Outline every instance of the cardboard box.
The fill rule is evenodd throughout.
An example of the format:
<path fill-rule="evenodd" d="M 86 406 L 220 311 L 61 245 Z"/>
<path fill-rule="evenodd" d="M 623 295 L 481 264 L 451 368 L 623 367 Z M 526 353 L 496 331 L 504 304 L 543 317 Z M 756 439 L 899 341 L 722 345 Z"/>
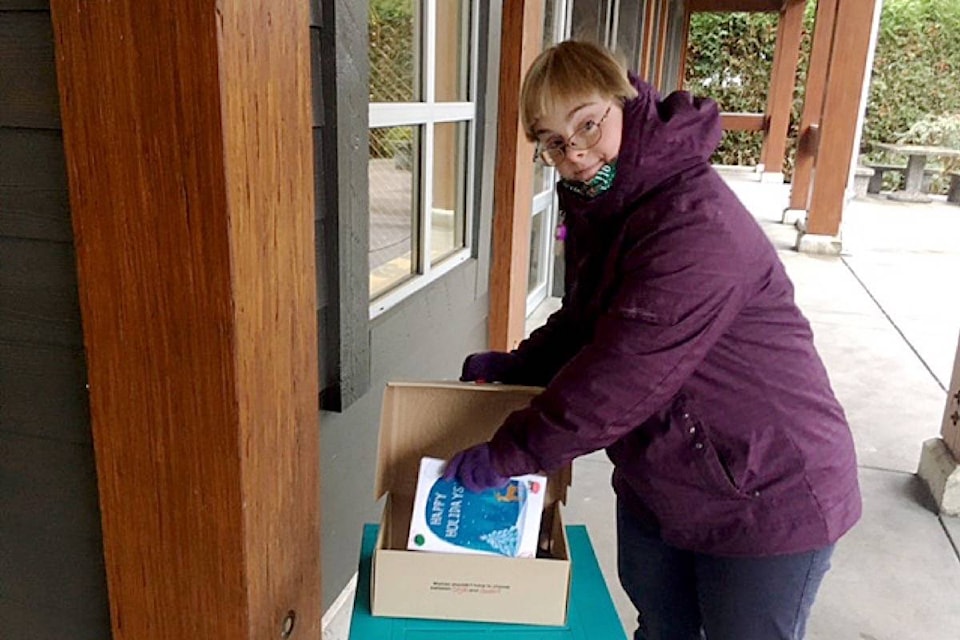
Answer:
<path fill-rule="evenodd" d="M 447 459 L 463 448 L 488 440 L 511 412 L 526 406 L 541 388 L 451 382 L 435 383 L 390 383 L 385 390 L 382 409 L 375 494 L 377 498 L 386 497 L 377 543 L 373 553 L 371 584 L 371 611 L 374 616 L 404 617 L 550 625 L 565 625 L 570 579 L 570 560 L 560 504 L 565 501 L 570 481 L 569 467 L 549 476 L 543 518 L 545 530 L 549 532 L 549 558 L 532 559 L 432 553 L 406 550 L 407 539 L 420 459 L 425 456 Z"/>

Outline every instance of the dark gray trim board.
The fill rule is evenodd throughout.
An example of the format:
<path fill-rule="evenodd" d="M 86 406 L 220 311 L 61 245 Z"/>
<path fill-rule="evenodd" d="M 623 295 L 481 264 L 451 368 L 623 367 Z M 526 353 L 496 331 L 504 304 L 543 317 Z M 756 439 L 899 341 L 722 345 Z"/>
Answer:
<path fill-rule="evenodd" d="M 324 107 L 316 118 L 324 124 L 316 129 L 317 197 L 317 219 L 322 222 L 325 247 L 324 256 L 318 256 L 318 277 L 324 279 L 326 297 L 324 333 L 336 339 L 321 346 L 327 380 L 334 371 L 335 384 L 325 386 L 321 393 L 321 407 L 339 412 L 362 396 L 370 388 L 369 292 L 369 196 L 367 192 L 369 75 L 367 21 L 367 3 L 357 0 L 337 0 L 322 3 L 319 22 L 326 26 L 317 29 L 319 38 L 319 95 Z"/>

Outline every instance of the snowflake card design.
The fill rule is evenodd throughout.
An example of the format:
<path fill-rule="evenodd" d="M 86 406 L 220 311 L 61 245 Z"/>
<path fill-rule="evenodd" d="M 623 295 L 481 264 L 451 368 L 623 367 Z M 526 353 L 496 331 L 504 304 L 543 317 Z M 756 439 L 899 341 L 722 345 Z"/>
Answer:
<path fill-rule="evenodd" d="M 512 477 L 505 488 L 471 492 L 455 480 L 442 480 L 445 461 L 433 458 L 423 458 L 421 462 L 407 548 L 413 550 L 455 553 L 468 553 L 533 558 L 536 553 L 546 485 L 545 476 L 532 474 Z"/>

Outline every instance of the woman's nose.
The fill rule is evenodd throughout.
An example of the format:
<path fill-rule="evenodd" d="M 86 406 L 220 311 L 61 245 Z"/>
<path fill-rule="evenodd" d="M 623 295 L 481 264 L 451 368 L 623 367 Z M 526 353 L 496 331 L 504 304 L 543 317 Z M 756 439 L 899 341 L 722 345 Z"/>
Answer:
<path fill-rule="evenodd" d="M 565 158 L 572 160 L 576 160 L 582 157 L 586 150 L 575 147 L 567 144 L 564 148 L 564 154 Z"/>

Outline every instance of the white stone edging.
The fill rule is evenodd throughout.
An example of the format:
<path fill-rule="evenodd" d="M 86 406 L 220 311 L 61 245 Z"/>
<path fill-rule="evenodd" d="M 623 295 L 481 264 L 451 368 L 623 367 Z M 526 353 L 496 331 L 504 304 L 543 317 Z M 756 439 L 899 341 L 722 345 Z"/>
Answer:
<path fill-rule="evenodd" d="M 357 574 L 355 573 L 330 607 L 322 616 L 322 640 L 348 640 L 352 608 L 357 585 Z"/>
<path fill-rule="evenodd" d="M 932 438 L 924 442 L 917 474 L 924 482 L 929 489 L 942 515 L 955 516 L 960 516 L 960 465 L 948 448 L 942 438 Z"/>

